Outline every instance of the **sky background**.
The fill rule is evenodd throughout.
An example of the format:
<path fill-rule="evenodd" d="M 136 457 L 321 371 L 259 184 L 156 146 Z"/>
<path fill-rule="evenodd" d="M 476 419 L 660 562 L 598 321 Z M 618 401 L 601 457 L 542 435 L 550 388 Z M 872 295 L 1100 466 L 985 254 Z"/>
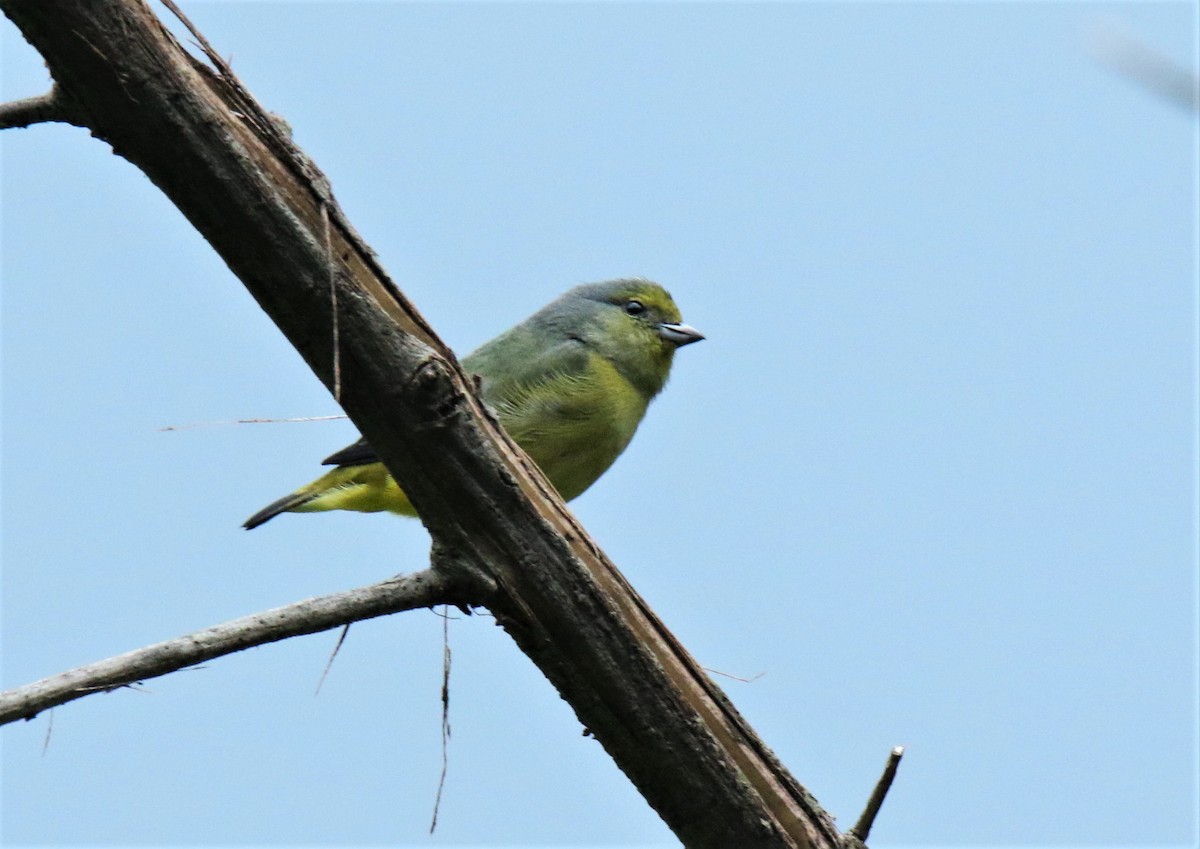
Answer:
<path fill-rule="evenodd" d="M 1088 46 L 1096 32 L 1124 32 L 1186 67 L 1197 68 L 1195 4 L 407 4 L 187 2 L 184 9 L 267 108 L 285 117 L 389 272 L 452 347 L 464 354 L 576 283 L 637 274 L 663 281 L 707 341 L 679 352 L 672 379 L 623 458 L 571 508 L 702 665 L 757 681 L 721 683 L 757 731 L 845 829 L 854 823 L 893 745 L 909 747 L 871 845 L 1195 845 L 1197 838 L 1197 118 L 1098 63 Z M 429 541 L 419 523 L 378 514 L 286 515 L 249 534 L 239 527 L 248 514 L 320 473 L 319 460 L 356 437 L 348 422 L 221 425 L 162 433 L 164 425 L 338 413 L 333 400 L 209 247 L 141 173 L 76 127 L 42 126 L 0 133 L 3 231 L 3 683 L 6 688 L 239 616 L 423 567 Z M 437 834 L 426 836 L 440 767 L 441 618 L 424 610 L 355 625 L 319 696 L 313 692 L 337 636 L 330 632 L 249 651 L 3 728 L 3 831 L 6 845 L 675 845 L 671 835 L 537 671 L 486 615 L 452 620 L 451 758 Z M 38 57 L 3 20 L 3 99 L 31 96 L 48 87 Z"/>

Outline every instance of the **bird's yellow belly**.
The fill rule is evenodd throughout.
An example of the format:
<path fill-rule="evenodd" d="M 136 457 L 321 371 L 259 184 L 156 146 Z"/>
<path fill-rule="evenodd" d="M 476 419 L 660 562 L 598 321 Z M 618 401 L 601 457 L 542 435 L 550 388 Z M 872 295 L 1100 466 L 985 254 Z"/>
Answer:
<path fill-rule="evenodd" d="M 595 367 L 598 379 L 575 385 L 570 393 L 548 392 L 544 397 L 525 397 L 519 410 L 501 411 L 499 417 L 504 428 L 540 468 L 564 499 L 569 501 L 581 494 L 605 472 L 628 445 L 646 409 L 646 402 L 627 381 L 619 377 L 607 362 L 601 360 Z"/>

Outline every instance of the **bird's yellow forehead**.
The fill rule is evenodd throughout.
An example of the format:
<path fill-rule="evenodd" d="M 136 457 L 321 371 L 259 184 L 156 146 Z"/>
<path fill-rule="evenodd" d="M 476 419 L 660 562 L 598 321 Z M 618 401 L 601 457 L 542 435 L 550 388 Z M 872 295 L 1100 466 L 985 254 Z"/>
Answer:
<path fill-rule="evenodd" d="M 662 320 L 672 323 L 677 323 L 681 321 L 681 314 L 670 294 L 659 284 L 646 280 L 629 280 L 627 286 L 623 286 L 614 294 L 613 303 L 622 303 L 631 299 L 639 300 L 650 310 L 660 316 Z"/>

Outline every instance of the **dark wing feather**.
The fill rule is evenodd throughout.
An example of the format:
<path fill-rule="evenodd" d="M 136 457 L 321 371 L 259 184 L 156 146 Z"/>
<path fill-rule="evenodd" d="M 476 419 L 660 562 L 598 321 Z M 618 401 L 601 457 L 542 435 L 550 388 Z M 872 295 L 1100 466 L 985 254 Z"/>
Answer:
<path fill-rule="evenodd" d="M 364 439 L 360 438 L 358 441 L 334 453 L 322 461 L 322 465 L 333 465 L 342 467 L 349 466 L 365 465 L 380 462 L 378 456 Z"/>

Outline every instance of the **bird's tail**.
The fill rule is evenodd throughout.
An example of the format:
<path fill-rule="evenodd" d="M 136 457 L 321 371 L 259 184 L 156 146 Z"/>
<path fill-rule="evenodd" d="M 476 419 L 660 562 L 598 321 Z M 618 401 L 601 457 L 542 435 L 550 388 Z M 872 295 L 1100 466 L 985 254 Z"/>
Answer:
<path fill-rule="evenodd" d="M 387 511 L 408 516 L 417 515 L 409 500 L 380 462 L 337 467 L 311 483 L 273 502 L 249 518 L 243 525 L 249 531 L 283 512 L 318 512 L 334 510 L 365 512 Z"/>

